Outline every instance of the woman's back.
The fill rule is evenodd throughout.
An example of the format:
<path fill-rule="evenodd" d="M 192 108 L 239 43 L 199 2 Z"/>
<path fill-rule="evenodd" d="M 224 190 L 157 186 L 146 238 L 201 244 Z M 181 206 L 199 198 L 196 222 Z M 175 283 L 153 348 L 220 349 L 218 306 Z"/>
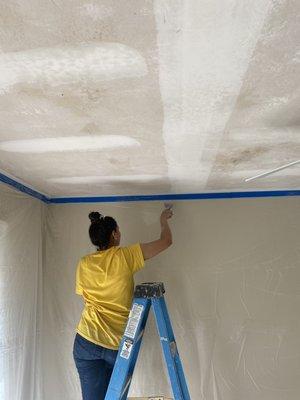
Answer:
<path fill-rule="evenodd" d="M 144 266 L 144 259 L 140 244 L 137 244 L 126 247 L 118 247 L 114 246 L 106 250 L 87 255 L 81 259 L 77 267 L 76 280 L 76 293 L 84 297 L 85 306 L 77 331 L 80 335 L 96 344 L 112 349 L 117 349 L 125 327 L 131 305 L 134 287 L 133 274 L 139 270 Z"/>

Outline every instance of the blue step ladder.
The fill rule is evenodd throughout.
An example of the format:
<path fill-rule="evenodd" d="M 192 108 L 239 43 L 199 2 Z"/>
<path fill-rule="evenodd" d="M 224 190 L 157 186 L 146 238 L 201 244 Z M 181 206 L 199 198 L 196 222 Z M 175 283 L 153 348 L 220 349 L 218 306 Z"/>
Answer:
<path fill-rule="evenodd" d="M 126 400 L 129 390 L 134 370 L 141 344 L 147 320 L 151 306 L 154 312 L 158 333 L 159 334 L 162 348 L 168 371 L 174 398 L 174 400 L 190 400 L 190 397 L 176 343 L 165 301 L 164 296 L 165 291 L 163 283 L 146 283 L 136 286 L 133 303 L 124 334 L 120 345 L 118 354 L 105 399 L 106 400 Z"/>

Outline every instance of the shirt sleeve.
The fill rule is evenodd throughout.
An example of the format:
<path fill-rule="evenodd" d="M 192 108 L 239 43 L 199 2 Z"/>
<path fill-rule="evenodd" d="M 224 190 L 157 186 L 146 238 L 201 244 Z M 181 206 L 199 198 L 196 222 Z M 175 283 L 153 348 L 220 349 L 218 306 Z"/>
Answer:
<path fill-rule="evenodd" d="M 81 278 L 82 274 L 82 270 L 83 260 L 81 259 L 78 264 L 77 266 L 76 275 L 76 283 L 75 290 L 76 294 L 81 295 L 83 294 L 83 290 Z"/>
<path fill-rule="evenodd" d="M 137 272 L 144 267 L 145 263 L 143 255 L 140 244 L 138 243 L 133 245 L 126 247 L 121 248 L 123 254 L 125 258 L 127 264 L 129 268 L 133 274 Z"/>

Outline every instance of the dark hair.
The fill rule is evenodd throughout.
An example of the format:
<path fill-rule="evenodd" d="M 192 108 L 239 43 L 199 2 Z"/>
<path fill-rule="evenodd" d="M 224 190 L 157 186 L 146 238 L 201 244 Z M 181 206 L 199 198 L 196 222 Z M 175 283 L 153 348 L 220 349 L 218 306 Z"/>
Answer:
<path fill-rule="evenodd" d="M 104 250 L 108 248 L 112 232 L 117 229 L 117 224 L 114 218 L 109 216 L 105 216 L 105 217 L 98 212 L 91 212 L 89 215 L 89 219 L 91 220 L 91 224 L 89 228 L 89 235 L 92 243 L 97 246 L 99 250 Z"/>

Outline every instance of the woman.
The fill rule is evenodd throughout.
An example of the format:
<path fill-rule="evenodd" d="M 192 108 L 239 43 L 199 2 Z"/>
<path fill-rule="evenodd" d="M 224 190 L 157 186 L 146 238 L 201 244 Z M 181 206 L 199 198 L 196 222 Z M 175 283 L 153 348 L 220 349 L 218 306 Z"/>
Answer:
<path fill-rule="evenodd" d="M 91 223 L 89 230 L 90 241 L 97 247 L 97 252 L 81 258 L 77 268 L 76 277 L 76 293 L 83 297 L 85 305 L 77 330 L 74 344 L 73 355 L 80 379 L 83 400 L 104 400 L 120 343 L 125 328 L 133 297 L 134 285 L 133 275 L 144 266 L 144 261 L 153 257 L 167 248 L 172 244 L 172 235 L 167 221 L 172 215 L 172 211 L 168 209 L 163 211 L 160 217 L 161 229 L 161 234 L 159 239 L 152 242 L 140 244 L 139 243 L 126 247 L 119 247 L 121 235 L 119 228 L 114 218 L 108 216 L 104 217 L 97 212 L 91 212 L 89 216 Z"/>

